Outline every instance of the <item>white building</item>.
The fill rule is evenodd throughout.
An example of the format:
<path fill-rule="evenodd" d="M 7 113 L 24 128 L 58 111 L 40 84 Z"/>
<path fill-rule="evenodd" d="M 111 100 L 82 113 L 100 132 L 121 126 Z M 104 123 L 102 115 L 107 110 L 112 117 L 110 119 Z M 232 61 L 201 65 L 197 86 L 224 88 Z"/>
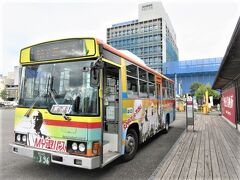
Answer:
<path fill-rule="evenodd" d="M 14 71 L 12 72 L 8 72 L 6 76 L 0 75 L 0 92 L 5 89 L 6 89 L 7 93 L 7 100 L 15 100 L 17 97 L 18 93 L 19 77 L 19 66 L 14 66 Z M 0 100 L 2 100 L 1 98 Z"/>

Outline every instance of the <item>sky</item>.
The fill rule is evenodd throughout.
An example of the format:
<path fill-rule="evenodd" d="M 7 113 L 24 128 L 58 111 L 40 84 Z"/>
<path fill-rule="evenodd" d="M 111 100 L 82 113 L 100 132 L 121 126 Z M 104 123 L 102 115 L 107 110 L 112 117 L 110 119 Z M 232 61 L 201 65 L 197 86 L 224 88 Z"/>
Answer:
<path fill-rule="evenodd" d="M 12 70 L 15 65 L 19 65 L 19 54 L 21 49 L 28 46 L 42 42 L 57 39 L 87 36 L 93 36 L 101 39 L 106 42 L 106 29 L 113 24 L 126 21 L 133 20 L 138 18 L 138 4 L 152 0 L 40 0 L 21 0 L 23 1 L 2 0 L 0 4 L 0 43 L 0 74 L 6 74 Z M 208 58 L 219 57 L 223 57 L 239 17 L 240 13 L 240 0 L 162 0 L 163 6 L 168 14 L 175 31 L 177 39 L 177 44 L 179 51 L 179 59 L 182 60 Z"/>

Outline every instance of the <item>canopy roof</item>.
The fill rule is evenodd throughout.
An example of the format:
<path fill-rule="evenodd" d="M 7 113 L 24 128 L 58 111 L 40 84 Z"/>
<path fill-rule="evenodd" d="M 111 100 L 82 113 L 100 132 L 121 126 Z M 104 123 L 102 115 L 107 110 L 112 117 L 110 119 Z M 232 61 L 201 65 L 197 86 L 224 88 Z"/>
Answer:
<path fill-rule="evenodd" d="M 233 81 L 239 77 L 240 75 L 240 18 L 239 18 L 236 26 L 228 46 L 226 51 L 219 69 L 215 80 L 213 85 L 213 89 L 221 89 L 226 85 L 232 81 Z"/>

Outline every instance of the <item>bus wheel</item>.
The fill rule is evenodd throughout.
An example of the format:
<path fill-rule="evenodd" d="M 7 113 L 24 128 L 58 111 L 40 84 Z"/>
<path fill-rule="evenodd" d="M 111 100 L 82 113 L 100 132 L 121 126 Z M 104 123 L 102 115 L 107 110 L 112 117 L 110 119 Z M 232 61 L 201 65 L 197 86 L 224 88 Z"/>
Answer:
<path fill-rule="evenodd" d="M 138 147 L 138 136 L 135 130 L 133 129 L 129 129 L 127 133 L 125 147 L 125 154 L 123 155 L 123 159 L 124 161 L 128 161 L 134 158 L 135 155 L 137 151 Z"/>
<path fill-rule="evenodd" d="M 169 120 L 167 120 L 165 126 L 164 133 L 168 133 L 169 127 Z"/>

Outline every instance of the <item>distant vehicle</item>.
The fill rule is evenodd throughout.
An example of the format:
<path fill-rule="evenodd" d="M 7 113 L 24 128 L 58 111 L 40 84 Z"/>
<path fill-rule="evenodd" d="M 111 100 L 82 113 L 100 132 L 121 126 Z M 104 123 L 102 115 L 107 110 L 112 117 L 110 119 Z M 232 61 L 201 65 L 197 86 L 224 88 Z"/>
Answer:
<path fill-rule="evenodd" d="M 6 106 L 2 103 L 0 103 L 0 107 L 4 107 Z"/>
<path fill-rule="evenodd" d="M 11 146 L 14 153 L 30 157 L 39 163 L 46 164 L 55 163 L 82 168 L 91 169 L 102 167 L 119 157 L 127 161 L 133 159 L 138 149 L 138 145 L 162 130 L 168 131 L 169 125 L 175 118 L 175 105 L 174 82 L 170 79 L 157 72 L 135 59 L 94 38 L 76 38 L 74 39 L 66 39 L 42 43 L 21 50 L 20 61 L 22 66 L 19 103 L 15 111 L 15 141 Z"/>

